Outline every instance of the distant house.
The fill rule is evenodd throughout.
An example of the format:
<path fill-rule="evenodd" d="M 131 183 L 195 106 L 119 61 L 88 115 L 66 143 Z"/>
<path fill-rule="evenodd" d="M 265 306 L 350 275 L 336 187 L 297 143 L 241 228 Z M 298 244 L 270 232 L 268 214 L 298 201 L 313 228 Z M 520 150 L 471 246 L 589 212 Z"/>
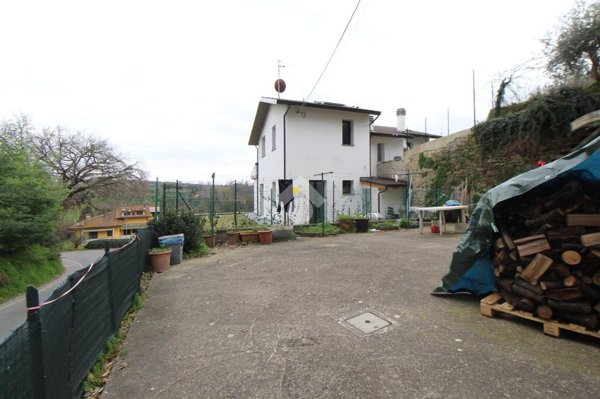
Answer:
<path fill-rule="evenodd" d="M 403 160 L 405 151 L 442 136 L 407 129 L 406 124 L 406 112 L 405 108 L 399 108 L 396 113 L 397 119 L 397 126 L 389 126 L 372 125 L 370 131 L 371 144 L 370 148 L 371 172 L 370 177 L 362 177 L 361 182 L 363 186 L 367 185 L 374 190 L 372 210 L 379 213 L 384 217 L 391 215 L 398 215 L 406 204 L 408 185 L 408 176 L 380 176 L 377 172 L 377 166 L 383 163 Z"/>
<path fill-rule="evenodd" d="M 137 206 L 131 206 L 119 207 L 113 211 L 94 217 L 86 213 L 86 218 L 69 227 L 69 230 L 73 231 L 76 238 L 80 241 L 87 241 L 97 239 L 108 239 L 129 238 L 136 234 L 139 229 L 147 227 L 148 222 L 152 220 L 154 212 L 154 207 L 141 205 Z"/>
<path fill-rule="evenodd" d="M 380 115 L 379 111 L 329 102 L 308 102 L 262 97 L 258 105 L 248 144 L 256 147 L 257 157 L 252 177 L 255 181 L 254 202 L 254 212 L 265 222 L 298 224 L 317 223 L 323 220 L 332 221 L 340 214 L 354 213 L 367 214 L 378 212 L 385 215 L 388 206 L 402 207 L 406 179 L 376 177 L 377 163 L 400 158 L 411 143 L 438 137 L 408 130 L 400 124 L 395 128 L 372 126 L 374 119 Z M 404 123 L 405 111 L 400 109 L 398 117 Z"/>

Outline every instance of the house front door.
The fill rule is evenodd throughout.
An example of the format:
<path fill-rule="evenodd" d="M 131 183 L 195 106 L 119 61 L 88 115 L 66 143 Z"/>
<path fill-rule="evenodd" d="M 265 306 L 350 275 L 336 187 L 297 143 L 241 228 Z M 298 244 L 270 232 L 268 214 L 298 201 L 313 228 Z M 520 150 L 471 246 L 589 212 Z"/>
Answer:
<path fill-rule="evenodd" d="M 325 182 L 320 180 L 310 180 L 309 182 L 310 188 L 309 192 L 310 210 L 310 223 L 314 224 L 322 222 L 324 220 L 325 200 Z"/>

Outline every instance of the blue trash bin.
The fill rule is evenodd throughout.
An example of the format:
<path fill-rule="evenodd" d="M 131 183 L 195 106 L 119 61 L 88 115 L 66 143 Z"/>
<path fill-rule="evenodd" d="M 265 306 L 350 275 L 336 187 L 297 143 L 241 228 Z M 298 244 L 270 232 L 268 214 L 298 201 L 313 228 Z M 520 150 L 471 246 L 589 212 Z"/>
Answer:
<path fill-rule="evenodd" d="M 158 237 L 159 245 L 169 247 L 173 250 L 170 257 L 170 265 L 177 265 L 181 263 L 183 255 L 184 236 L 183 232 L 179 234 L 162 236 Z"/>

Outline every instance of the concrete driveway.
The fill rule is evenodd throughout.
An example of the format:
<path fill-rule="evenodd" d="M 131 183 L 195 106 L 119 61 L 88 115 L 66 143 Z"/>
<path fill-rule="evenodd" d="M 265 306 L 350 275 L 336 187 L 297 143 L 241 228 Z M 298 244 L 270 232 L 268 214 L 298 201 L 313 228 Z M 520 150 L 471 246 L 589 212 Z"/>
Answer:
<path fill-rule="evenodd" d="M 127 338 L 123 357 L 118 359 L 104 394 L 105 398 L 466 398 L 496 397 L 535 398 L 587 398 L 600 396 L 600 341 L 566 332 L 561 339 L 544 336 L 541 324 L 480 316 L 478 298 L 440 298 L 429 295 L 447 269 L 459 236 L 420 235 L 412 230 L 371 234 L 357 234 L 326 238 L 305 238 L 292 242 L 223 250 L 207 258 L 186 261 L 153 278 L 147 300 Z M 367 311 L 388 321 L 384 323 L 369 315 L 360 326 L 367 328 L 392 323 L 377 333 L 365 334 L 347 327 L 345 320 Z"/>

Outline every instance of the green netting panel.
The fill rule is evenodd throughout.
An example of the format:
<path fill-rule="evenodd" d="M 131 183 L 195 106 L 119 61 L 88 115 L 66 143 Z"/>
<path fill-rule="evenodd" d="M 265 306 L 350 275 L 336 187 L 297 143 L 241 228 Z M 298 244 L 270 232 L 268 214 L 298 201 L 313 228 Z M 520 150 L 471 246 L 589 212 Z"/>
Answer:
<path fill-rule="evenodd" d="M 107 341 L 114 333 L 112 324 L 110 294 L 108 275 L 106 271 L 109 263 L 107 257 L 103 257 L 94 267 L 83 282 L 73 291 L 74 305 L 71 350 L 71 381 L 82 382 L 97 359 L 104 349 Z"/>
<path fill-rule="evenodd" d="M 30 372 L 31 368 L 31 363 L 29 333 L 27 322 L 16 330 L 4 341 L 0 345 L 0 399 L 21 399 L 34 397 L 32 376 Z"/>
<path fill-rule="evenodd" d="M 118 326 L 121 320 L 131 306 L 134 296 L 139 290 L 139 283 L 142 269 L 141 268 L 140 258 L 141 242 L 136 240 L 129 245 L 117 251 L 111 252 L 109 256 L 111 268 L 112 288 L 114 297 L 115 311 L 115 322 Z"/>
<path fill-rule="evenodd" d="M 70 369 L 70 346 L 72 330 L 73 300 L 72 294 L 68 294 L 63 297 L 59 297 L 71 288 L 71 284 L 77 283 L 68 278 L 65 284 L 55 290 L 51 298 L 60 298 L 51 304 L 40 309 L 40 319 L 44 328 L 42 337 L 44 357 L 44 362 L 46 378 L 46 390 L 48 398 L 68 398 L 73 396 L 73 384 L 69 381 Z"/>

